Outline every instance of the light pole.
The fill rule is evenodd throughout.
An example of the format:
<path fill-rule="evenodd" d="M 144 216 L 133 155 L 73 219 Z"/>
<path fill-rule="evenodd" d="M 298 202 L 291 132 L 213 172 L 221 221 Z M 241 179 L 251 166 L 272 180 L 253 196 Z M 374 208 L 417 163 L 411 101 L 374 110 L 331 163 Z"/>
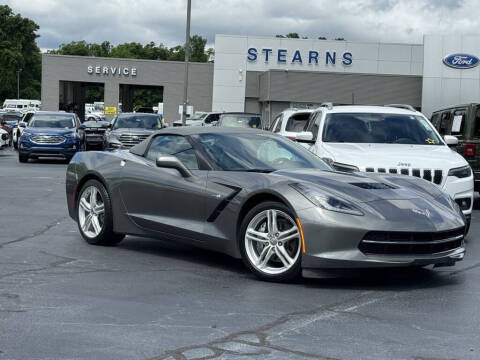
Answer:
<path fill-rule="evenodd" d="M 185 126 L 186 124 L 187 109 L 188 97 L 188 71 L 190 52 L 190 29 L 191 7 L 191 0 L 187 0 L 187 15 L 186 30 L 185 53 L 185 58 L 184 91 L 183 107 L 182 114 L 182 125 Z"/>
<path fill-rule="evenodd" d="M 20 97 L 19 95 L 20 91 L 20 73 L 22 70 L 23 69 L 18 69 L 17 72 L 17 99 L 21 98 Z"/>

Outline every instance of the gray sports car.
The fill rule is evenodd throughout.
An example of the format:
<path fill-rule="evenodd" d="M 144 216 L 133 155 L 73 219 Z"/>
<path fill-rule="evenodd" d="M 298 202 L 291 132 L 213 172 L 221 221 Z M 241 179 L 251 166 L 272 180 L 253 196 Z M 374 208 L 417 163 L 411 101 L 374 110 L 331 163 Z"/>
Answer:
<path fill-rule="evenodd" d="M 437 187 L 422 179 L 390 174 L 343 173 L 335 171 L 319 158 L 292 141 L 271 133 L 252 129 L 201 127 L 178 127 L 159 130 L 144 141 L 129 150 L 117 150 L 110 152 L 78 152 L 67 168 L 66 189 L 69 215 L 77 221 L 81 235 L 90 244 L 113 245 L 122 240 L 126 234 L 164 239 L 186 243 L 222 252 L 243 260 L 248 268 L 262 280 L 289 281 L 300 275 L 319 276 L 333 270 L 347 269 L 436 265 L 452 265 L 464 256 L 465 220 L 456 203 Z"/>

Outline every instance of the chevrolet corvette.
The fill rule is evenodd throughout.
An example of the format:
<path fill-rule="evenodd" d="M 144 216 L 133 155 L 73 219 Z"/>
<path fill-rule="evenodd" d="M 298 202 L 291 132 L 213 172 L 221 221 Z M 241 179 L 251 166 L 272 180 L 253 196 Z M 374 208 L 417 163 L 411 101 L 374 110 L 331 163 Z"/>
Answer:
<path fill-rule="evenodd" d="M 80 234 L 88 243 L 98 245 L 116 245 L 127 235 L 154 238 L 189 244 L 225 253 L 236 258 L 242 258 L 248 269 L 264 281 L 290 281 L 302 275 L 308 277 L 323 276 L 326 272 L 344 269 L 438 266 L 453 265 L 464 257 L 465 219 L 457 204 L 439 188 L 426 180 L 394 174 L 350 173 L 336 171 L 318 157 L 294 142 L 278 135 L 256 129 L 205 127 L 176 127 L 158 130 L 142 142 L 128 150 L 77 152 L 67 168 L 66 191 L 69 214 L 78 224 Z"/>

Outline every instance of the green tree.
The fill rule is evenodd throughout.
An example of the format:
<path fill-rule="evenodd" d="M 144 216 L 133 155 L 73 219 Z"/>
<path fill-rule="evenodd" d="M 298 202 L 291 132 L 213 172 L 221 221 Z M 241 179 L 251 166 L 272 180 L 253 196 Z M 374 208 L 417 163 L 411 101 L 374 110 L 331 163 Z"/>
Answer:
<path fill-rule="evenodd" d="M 16 98 L 17 94 L 17 70 L 22 69 L 20 76 L 20 97 L 32 99 L 40 99 L 41 60 L 40 51 L 35 41 L 38 36 L 35 32 L 39 29 L 38 25 L 28 18 L 24 18 L 19 14 L 14 14 L 10 7 L 6 5 L 0 5 L 0 99 L 12 98 Z"/>

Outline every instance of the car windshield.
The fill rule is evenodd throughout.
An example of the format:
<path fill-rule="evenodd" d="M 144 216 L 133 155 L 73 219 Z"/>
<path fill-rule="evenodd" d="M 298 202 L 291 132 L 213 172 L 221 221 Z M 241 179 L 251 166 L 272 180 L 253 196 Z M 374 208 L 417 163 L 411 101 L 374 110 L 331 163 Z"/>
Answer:
<path fill-rule="evenodd" d="M 4 114 L 2 117 L 3 120 L 6 121 L 20 121 L 22 116 L 19 114 Z"/>
<path fill-rule="evenodd" d="M 114 121 L 112 129 L 126 128 L 141 129 L 146 129 L 151 130 L 158 129 L 162 128 L 162 123 L 160 117 L 156 115 L 136 114 L 130 115 L 119 115 Z"/>
<path fill-rule="evenodd" d="M 227 171 L 249 171 L 268 172 L 285 169 L 302 168 L 312 168 L 324 170 L 332 170 L 329 166 L 318 157 L 300 145 L 291 141 L 275 135 L 254 133 L 234 134 L 215 134 L 209 133 L 194 135 L 193 137 L 203 148 L 210 161 L 222 170 Z"/>
<path fill-rule="evenodd" d="M 219 126 L 225 127 L 256 128 L 261 128 L 261 120 L 259 116 L 237 115 L 221 115 Z"/>
<path fill-rule="evenodd" d="M 59 115 L 35 114 L 31 119 L 28 124 L 29 127 L 34 128 L 58 128 L 71 129 L 75 127 L 75 123 L 74 119 L 71 115 L 63 114 Z"/>
<path fill-rule="evenodd" d="M 203 120 L 207 114 L 205 113 L 198 113 L 194 114 L 191 118 L 190 116 L 189 120 Z"/>
<path fill-rule="evenodd" d="M 333 113 L 327 115 L 323 132 L 323 142 L 348 143 L 372 143 L 395 144 L 430 145 L 442 145 L 443 143 L 437 135 L 428 121 L 421 116 L 401 114 L 365 113 Z"/>

